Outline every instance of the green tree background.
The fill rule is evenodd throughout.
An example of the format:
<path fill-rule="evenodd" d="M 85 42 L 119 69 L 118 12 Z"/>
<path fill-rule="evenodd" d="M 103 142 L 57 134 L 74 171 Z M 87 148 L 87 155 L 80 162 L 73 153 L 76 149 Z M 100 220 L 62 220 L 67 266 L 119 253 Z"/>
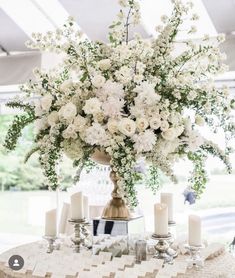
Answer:
<path fill-rule="evenodd" d="M 48 188 L 41 170 L 38 160 L 37 154 L 33 154 L 33 155 L 25 165 L 24 160 L 26 154 L 30 149 L 33 143 L 34 130 L 32 125 L 25 128 L 16 148 L 13 152 L 8 152 L 3 146 L 4 139 L 6 135 L 8 129 L 13 119 L 14 115 L 1 115 L 0 118 L 0 190 L 44 190 Z M 60 166 L 61 172 L 61 188 L 64 189 L 72 185 L 72 177 L 74 174 L 74 170 L 69 160 L 65 158 Z"/>

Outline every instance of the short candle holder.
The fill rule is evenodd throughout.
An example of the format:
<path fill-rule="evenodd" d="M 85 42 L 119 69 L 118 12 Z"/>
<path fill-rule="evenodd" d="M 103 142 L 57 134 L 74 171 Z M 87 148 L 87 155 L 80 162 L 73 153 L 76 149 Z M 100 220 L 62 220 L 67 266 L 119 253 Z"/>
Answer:
<path fill-rule="evenodd" d="M 57 237 L 55 236 L 43 236 L 44 239 L 48 242 L 47 249 L 47 253 L 51 253 L 55 250 L 58 250 L 59 249 L 59 245 L 56 244 Z"/>
<path fill-rule="evenodd" d="M 91 248 L 91 245 L 88 239 L 90 233 L 87 227 L 87 226 L 91 225 L 90 224 L 88 220 L 84 218 L 85 219 L 80 219 L 74 220 L 76 219 L 70 219 L 69 221 L 73 226 L 74 224 L 74 236 L 71 237 L 71 241 L 73 242 L 74 246 L 74 252 L 78 253 L 80 252 L 82 247 L 84 247 L 88 249 Z"/>
<path fill-rule="evenodd" d="M 204 247 L 203 245 L 197 246 L 192 246 L 188 244 L 186 244 L 185 247 L 188 251 L 189 249 L 190 257 L 191 258 L 187 259 L 188 264 L 188 268 L 191 268 L 196 267 L 194 268 L 199 269 L 203 267 L 204 265 L 204 261 L 201 255 L 201 249 L 205 248 Z"/>
<path fill-rule="evenodd" d="M 169 243 L 172 238 L 172 237 L 171 233 L 168 233 L 168 235 L 158 235 L 154 234 L 152 235 L 152 239 L 156 240 L 157 242 L 155 246 L 154 247 L 156 251 L 154 258 L 161 259 L 165 260 L 164 261 L 164 264 L 169 263 L 167 264 L 172 264 L 174 259 L 173 255 L 169 252 L 168 253 L 170 245 Z"/>
<path fill-rule="evenodd" d="M 169 232 L 171 235 L 171 239 L 169 241 L 170 246 L 173 244 L 174 241 L 176 236 L 175 228 L 176 226 L 176 222 L 174 221 L 168 221 Z M 172 248 L 170 247 L 169 247 L 168 251 L 166 252 L 174 258 L 176 258 L 178 256 L 178 252 Z"/>

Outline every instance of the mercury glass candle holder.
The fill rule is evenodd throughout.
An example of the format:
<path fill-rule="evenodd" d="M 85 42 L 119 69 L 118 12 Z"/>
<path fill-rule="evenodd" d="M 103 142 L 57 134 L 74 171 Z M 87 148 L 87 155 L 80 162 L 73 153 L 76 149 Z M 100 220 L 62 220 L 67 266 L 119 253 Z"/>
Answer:
<path fill-rule="evenodd" d="M 154 234 L 152 235 L 152 239 L 156 240 L 156 245 L 154 246 L 156 251 L 154 257 L 155 258 L 159 259 L 163 259 L 165 264 L 167 263 L 169 264 L 173 264 L 174 259 L 173 255 L 169 252 L 170 245 L 170 241 L 172 237 L 171 233 L 168 233 L 168 235 L 158 235 Z"/>
<path fill-rule="evenodd" d="M 74 246 L 74 252 L 79 253 L 83 247 L 88 249 L 91 248 L 91 244 L 89 239 L 90 233 L 88 229 L 88 227 L 90 224 L 88 220 L 84 218 L 85 219 L 80 219 L 74 220 L 76 219 L 70 219 L 69 221 L 73 226 L 74 224 L 74 236 L 71 237 L 71 241 L 73 242 Z"/>
<path fill-rule="evenodd" d="M 192 246 L 188 244 L 186 244 L 185 247 L 189 252 L 190 253 L 190 257 L 188 260 L 187 258 L 188 268 L 193 268 L 199 269 L 203 267 L 204 265 L 204 261 L 201 255 L 201 251 L 204 247 L 204 245 L 196 246 Z"/>
<path fill-rule="evenodd" d="M 61 247 L 57 244 L 56 243 L 57 237 L 55 236 L 43 236 L 44 239 L 48 242 L 47 249 L 47 253 L 51 253 L 55 250 L 57 250 Z"/>

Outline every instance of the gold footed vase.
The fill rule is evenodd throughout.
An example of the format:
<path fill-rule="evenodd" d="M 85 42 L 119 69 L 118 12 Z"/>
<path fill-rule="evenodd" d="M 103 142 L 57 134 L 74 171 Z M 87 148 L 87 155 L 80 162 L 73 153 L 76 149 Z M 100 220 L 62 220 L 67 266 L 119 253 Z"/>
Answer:
<path fill-rule="evenodd" d="M 112 181 L 114 185 L 114 189 L 112 192 L 112 198 L 105 207 L 102 214 L 102 218 L 105 219 L 123 220 L 127 220 L 131 217 L 129 209 L 126 205 L 125 201 L 122 197 L 119 186 L 118 185 L 118 179 L 115 172 L 111 170 L 110 174 L 110 178 Z M 106 154 L 97 150 L 96 150 L 92 156 L 92 158 L 94 161 L 103 165 L 110 165 L 110 157 Z"/>

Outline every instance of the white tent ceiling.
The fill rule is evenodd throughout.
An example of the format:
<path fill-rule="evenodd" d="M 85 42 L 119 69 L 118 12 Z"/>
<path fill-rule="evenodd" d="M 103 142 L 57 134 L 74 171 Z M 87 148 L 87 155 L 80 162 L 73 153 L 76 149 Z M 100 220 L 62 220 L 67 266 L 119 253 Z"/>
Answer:
<path fill-rule="evenodd" d="M 72 15 L 76 19 L 77 27 L 82 29 L 85 34 L 92 40 L 99 40 L 106 41 L 109 26 L 117 13 L 119 9 L 117 0 L 18 0 L 0 0 L 0 50 L 0 81 L 0 85 L 19 83 L 24 82 L 31 74 L 32 68 L 41 65 L 40 56 L 37 52 L 31 51 L 25 47 L 25 41 L 29 39 L 31 32 L 36 31 L 44 32 L 47 30 L 51 30 L 63 24 L 68 15 Z M 235 50 L 234 52 L 235 40 L 234 34 L 235 28 L 235 19 L 234 15 L 235 9 L 235 0 L 193 0 L 196 10 L 199 14 L 201 18 L 198 24 L 199 31 L 198 36 L 208 32 L 211 36 L 221 32 L 227 33 L 227 40 L 222 47 L 228 56 L 228 60 L 231 70 L 235 70 Z M 160 20 L 160 15 L 165 13 L 169 14 L 171 10 L 170 0 L 140 0 L 141 8 L 143 17 L 142 24 L 136 28 L 144 37 L 152 36 L 154 27 Z M 180 37 L 185 36 L 183 33 Z M 21 54 L 25 52 L 28 54 Z"/>

